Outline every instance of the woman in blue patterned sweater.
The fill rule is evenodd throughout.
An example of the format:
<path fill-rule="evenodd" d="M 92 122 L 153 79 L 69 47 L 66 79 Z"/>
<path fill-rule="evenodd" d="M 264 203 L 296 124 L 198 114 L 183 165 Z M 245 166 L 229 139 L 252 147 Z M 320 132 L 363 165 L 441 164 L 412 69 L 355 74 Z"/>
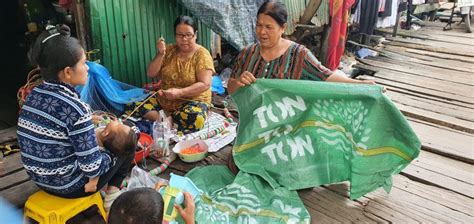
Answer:
<path fill-rule="evenodd" d="M 86 84 L 88 68 L 84 51 L 78 40 L 70 36 L 69 27 L 63 26 L 50 29 L 39 36 L 32 50 L 32 62 L 39 66 L 44 83 L 33 89 L 22 108 L 19 117 L 17 134 L 24 166 L 31 179 L 43 190 L 54 195 L 67 198 L 75 198 L 89 195 L 95 192 L 85 192 L 84 187 L 90 178 L 100 176 L 97 190 L 107 185 L 105 201 L 105 208 L 109 207 L 115 198 L 120 194 L 119 187 L 129 170 L 133 155 L 118 158 L 107 150 L 100 150 L 96 137 L 92 120 L 92 112 L 89 106 L 80 100 L 79 94 L 75 91 L 74 86 Z"/>

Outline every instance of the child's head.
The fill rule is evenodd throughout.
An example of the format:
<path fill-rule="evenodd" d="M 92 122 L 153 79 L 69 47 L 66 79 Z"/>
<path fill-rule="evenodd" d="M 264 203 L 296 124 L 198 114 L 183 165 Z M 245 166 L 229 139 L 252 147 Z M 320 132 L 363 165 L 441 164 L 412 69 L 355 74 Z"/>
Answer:
<path fill-rule="evenodd" d="M 43 79 L 47 81 L 59 81 L 73 85 L 84 85 L 87 80 L 87 75 L 88 67 L 85 62 L 86 62 L 85 52 L 77 39 L 70 36 L 70 30 L 68 26 L 63 25 L 59 27 L 51 27 L 46 31 L 39 35 L 32 49 L 30 57 L 33 64 L 39 66 Z"/>
<path fill-rule="evenodd" d="M 163 217 L 163 210 L 164 204 L 162 196 L 155 190 L 151 188 L 137 188 L 126 192 L 119 196 L 112 204 L 108 217 L 108 224 L 161 224 Z"/>
<path fill-rule="evenodd" d="M 104 130 L 97 134 L 97 138 L 99 138 L 105 148 L 113 152 L 116 156 L 123 157 L 130 156 L 135 153 L 136 148 L 137 150 L 138 139 L 137 135 L 132 128 L 117 121 L 113 119 L 104 129 Z"/>

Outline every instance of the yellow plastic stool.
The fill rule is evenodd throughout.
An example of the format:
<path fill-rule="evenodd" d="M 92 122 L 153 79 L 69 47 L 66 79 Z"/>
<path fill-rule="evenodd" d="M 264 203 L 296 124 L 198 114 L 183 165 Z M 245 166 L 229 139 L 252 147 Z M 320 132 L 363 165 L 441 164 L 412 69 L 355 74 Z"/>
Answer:
<path fill-rule="evenodd" d="M 106 214 L 103 206 L 103 202 L 99 192 L 89 196 L 80 198 L 72 199 L 61 198 L 56 196 L 51 195 L 43 191 L 39 191 L 30 196 L 27 201 L 24 208 L 24 216 L 26 221 L 29 218 L 33 219 L 41 224 L 61 224 L 85 210 L 94 205 L 98 207 L 101 215 L 106 221 Z"/>

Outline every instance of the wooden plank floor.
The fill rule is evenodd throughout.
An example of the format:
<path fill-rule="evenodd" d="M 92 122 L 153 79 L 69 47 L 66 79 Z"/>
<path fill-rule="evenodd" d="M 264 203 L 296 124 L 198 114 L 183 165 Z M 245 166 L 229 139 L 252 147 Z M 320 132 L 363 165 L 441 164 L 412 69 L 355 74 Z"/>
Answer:
<path fill-rule="evenodd" d="M 419 157 L 408 166 L 401 174 L 394 176 L 392 191 L 388 194 L 380 189 L 357 200 L 350 200 L 348 196 L 349 183 L 343 183 L 300 190 L 299 194 L 311 215 L 313 223 L 355 222 L 386 223 L 392 222 L 397 223 L 431 222 L 468 223 L 474 222 L 474 62 L 474 34 L 467 34 L 462 26 L 453 25 L 453 30 L 444 32 L 442 23 L 429 23 L 419 31 L 403 31 L 404 36 L 412 36 L 416 38 L 388 38 L 382 50 L 386 56 L 363 59 L 360 63 L 379 71 L 375 74 L 375 80 L 388 88 L 387 94 L 405 115 L 422 142 L 422 151 Z M 29 180 L 21 165 L 19 153 L 4 158 L 0 166 L 0 195 L 16 205 L 21 207 L 29 194 L 38 189 Z M 169 169 L 161 176 L 168 179 L 170 172 L 183 175 L 194 167 L 215 164 L 226 165 L 231 151 L 231 145 L 216 153 L 212 153 L 203 161 L 189 165 L 178 160 L 172 163 Z M 8 131 L 0 131 L 0 143 L 15 139 L 14 128 Z M 150 170 L 160 164 L 150 157 L 145 165 Z"/>

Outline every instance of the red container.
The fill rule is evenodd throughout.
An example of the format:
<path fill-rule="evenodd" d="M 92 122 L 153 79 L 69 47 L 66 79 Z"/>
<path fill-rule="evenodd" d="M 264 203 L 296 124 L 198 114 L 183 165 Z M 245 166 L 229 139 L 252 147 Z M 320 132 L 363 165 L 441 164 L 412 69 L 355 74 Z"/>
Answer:
<path fill-rule="evenodd" d="M 141 161 L 149 155 L 153 145 L 153 140 L 151 136 L 145 133 L 140 133 L 138 142 L 144 147 L 140 150 L 135 152 L 135 155 L 133 163 L 135 164 Z"/>

